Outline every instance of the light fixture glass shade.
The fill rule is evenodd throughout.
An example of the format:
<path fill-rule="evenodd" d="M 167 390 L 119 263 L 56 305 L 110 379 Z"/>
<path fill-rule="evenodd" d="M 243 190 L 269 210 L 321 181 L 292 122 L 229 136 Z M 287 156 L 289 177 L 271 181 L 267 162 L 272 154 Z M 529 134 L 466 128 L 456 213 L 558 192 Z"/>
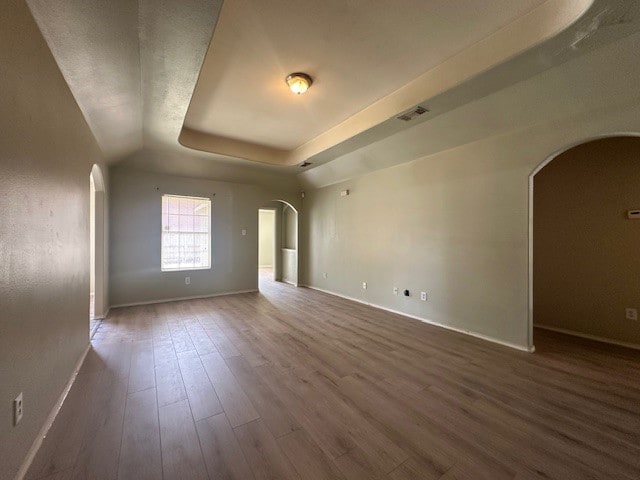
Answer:
<path fill-rule="evenodd" d="M 293 73 L 286 77 L 286 82 L 292 92 L 296 94 L 301 94 L 307 91 L 313 82 L 310 76 L 304 73 L 297 72 L 299 73 Z"/>

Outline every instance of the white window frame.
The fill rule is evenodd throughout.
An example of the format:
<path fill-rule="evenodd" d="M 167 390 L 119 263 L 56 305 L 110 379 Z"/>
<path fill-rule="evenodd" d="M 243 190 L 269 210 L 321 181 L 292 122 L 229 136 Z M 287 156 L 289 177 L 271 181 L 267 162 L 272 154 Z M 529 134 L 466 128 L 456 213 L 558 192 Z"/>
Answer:
<path fill-rule="evenodd" d="M 178 272 L 183 271 L 206 270 L 212 269 L 211 253 L 212 247 L 212 203 L 210 198 L 206 197 L 201 197 L 170 194 L 163 194 L 161 198 L 161 253 L 160 264 L 162 272 Z M 208 228 L 207 235 L 208 251 L 207 266 L 193 267 L 163 268 L 163 255 L 164 251 L 165 233 L 186 233 L 204 233 L 202 232 L 166 232 L 163 227 L 164 220 L 162 212 L 162 203 L 165 197 L 170 198 L 189 199 L 208 203 L 209 210 L 208 215 Z"/>

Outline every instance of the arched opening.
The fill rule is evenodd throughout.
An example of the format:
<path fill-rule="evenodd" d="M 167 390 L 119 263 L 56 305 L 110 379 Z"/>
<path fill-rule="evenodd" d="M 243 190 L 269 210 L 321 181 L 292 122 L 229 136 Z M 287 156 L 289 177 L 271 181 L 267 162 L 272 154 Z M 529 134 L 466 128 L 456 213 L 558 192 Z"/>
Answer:
<path fill-rule="evenodd" d="M 101 169 L 98 165 L 93 165 L 89 178 L 90 190 L 90 286 L 89 298 L 90 304 L 89 310 L 90 334 L 93 335 L 100 321 L 106 314 L 106 279 L 105 248 L 106 242 L 105 215 L 105 184 Z"/>
<path fill-rule="evenodd" d="M 531 347 L 535 336 L 550 330 L 626 346 L 640 348 L 640 333 L 637 312 L 640 307 L 640 256 L 636 253 L 640 240 L 640 212 L 637 217 L 632 212 L 640 209 L 640 140 L 636 135 L 618 135 L 587 141 L 570 147 L 549 157 L 533 171 L 529 179 L 530 193 L 529 256 L 529 338 Z"/>
<path fill-rule="evenodd" d="M 259 285 L 263 286 L 265 282 L 274 281 L 282 282 L 297 286 L 299 282 L 298 261 L 299 252 L 298 225 L 298 210 L 289 203 L 283 200 L 274 200 L 258 209 L 258 259 Z"/>

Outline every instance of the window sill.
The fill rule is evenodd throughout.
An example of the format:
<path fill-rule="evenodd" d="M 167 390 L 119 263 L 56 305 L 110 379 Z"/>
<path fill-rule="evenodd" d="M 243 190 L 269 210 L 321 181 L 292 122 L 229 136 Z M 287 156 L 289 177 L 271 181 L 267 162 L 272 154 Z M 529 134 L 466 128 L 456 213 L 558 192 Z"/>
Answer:
<path fill-rule="evenodd" d="M 163 273 L 180 272 L 194 271 L 203 270 L 211 270 L 214 268 L 212 267 L 193 267 L 195 268 L 190 268 L 170 269 L 161 269 L 162 274 Z"/>

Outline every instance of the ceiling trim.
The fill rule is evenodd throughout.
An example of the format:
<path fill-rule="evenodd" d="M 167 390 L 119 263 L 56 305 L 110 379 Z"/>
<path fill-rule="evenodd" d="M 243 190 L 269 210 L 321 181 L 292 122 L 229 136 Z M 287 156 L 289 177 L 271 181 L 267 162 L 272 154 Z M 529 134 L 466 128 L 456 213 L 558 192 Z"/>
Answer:
<path fill-rule="evenodd" d="M 289 151 L 221 136 L 206 133 L 183 126 L 177 141 L 185 147 L 205 152 L 212 153 L 270 164 L 277 165 L 288 165 L 281 163 L 281 159 L 287 157 L 290 153 Z"/>
<path fill-rule="evenodd" d="M 309 141 L 291 150 L 282 150 L 267 146 L 215 135 L 191 129 L 183 125 L 178 141 L 184 146 L 197 150 L 230 156 L 278 166 L 290 166 L 298 164 L 351 138 L 427 100 L 445 92 L 527 51 L 557 35 L 571 26 L 591 8 L 594 0 L 548 0 L 548 1 L 489 36 L 445 61 L 389 95 L 376 102 Z"/>

